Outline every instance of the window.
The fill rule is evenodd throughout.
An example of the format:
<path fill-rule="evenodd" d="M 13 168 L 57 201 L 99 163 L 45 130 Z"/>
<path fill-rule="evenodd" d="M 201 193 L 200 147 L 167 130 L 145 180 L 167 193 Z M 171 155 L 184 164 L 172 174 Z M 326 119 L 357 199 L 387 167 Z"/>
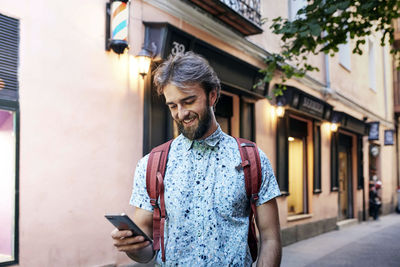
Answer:
<path fill-rule="evenodd" d="M 297 17 L 297 13 L 299 10 L 307 5 L 307 0 L 289 0 L 289 16 L 288 16 L 291 21 L 296 19 Z M 304 17 L 304 15 L 303 15 L 299 18 Z"/>
<path fill-rule="evenodd" d="M 250 100 L 245 98 L 241 98 L 240 105 L 240 137 L 251 141 L 255 141 L 255 107 L 254 103 Z"/>
<path fill-rule="evenodd" d="M 222 130 L 226 133 L 230 135 L 232 135 L 232 128 L 233 106 L 233 97 L 225 94 L 226 93 L 221 93 L 217 104 L 216 107 L 215 113 L 216 119 L 220 126 Z"/>
<path fill-rule="evenodd" d="M 373 41 L 369 40 L 368 44 L 369 52 L 368 56 L 369 58 L 368 64 L 369 68 L 369 85 L 372 90 L 376 91 L 376 81 L 375 54 L 375 45 Z"/>
<path fill-rule="evenodd" d="M 289 194 L 287 198 L 288 210 L 289 215 L 303 214 L 307 213 L 307 137 L 308 133 L 307 126 L 307 122 L 293 118 L 289 118 L 288 157 L 288 172 Z"/>
<path fill-rule="evenodd" d="M 7 262 L 11 262 L 15 260 L 16 225 L 16 143 L 16 112 L 4 109 L 0 109 L 0 178 L 0 228 L 0 263 Z"/>
<path fill-rule="evenodd" d="M 19 20 L 0 14 L 0 265 L 8 265 L 18 263 L 18 175 L 19 171 L 18 166 L 19 115 L 18 92 L 19 29 Z"/>
<path fill-rule="evenodd" d="M 290 114 L 278 119 L 277 130 L 277 179 L 282 194 L 287 196 L 288 215 L 307 214 L 309 204 L 308 195 L 309 173 L 313 171 L 308 165 L 309 160 L 311 160 L 311 155 L 308 154 L 309 148 L 315 140 L 312 139 L 308 130 L 311 125 L 311 121 L 292 114 Z M 314 132 L 319 130 L 319 125 L 315 127 Z M 319 156 L 314 154 L 314 158 Z M 316 152 L 314 148 L 314 153 Z"/>
<path fill-rule="evenodd" d="M 348 36 L 347 41 L 347 42 L 348 43 L 339 45 L 339 63 L 345 68 L 349 71 L 351 70 L 351 54 L 350 41 Z"/>

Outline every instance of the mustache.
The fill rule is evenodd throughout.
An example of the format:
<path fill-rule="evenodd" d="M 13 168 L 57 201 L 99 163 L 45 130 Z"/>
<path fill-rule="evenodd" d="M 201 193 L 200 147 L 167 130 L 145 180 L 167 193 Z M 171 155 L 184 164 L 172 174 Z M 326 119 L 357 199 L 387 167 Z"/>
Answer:
<path fill-rule="evenodd" d="M 185 117 L 181 120 L 177 120 L 178 123 L 183 123 L 184 120 L 189 120 L 194 119 L 198 117 L 196 114 L 189 114 L 189 115 Z"/>

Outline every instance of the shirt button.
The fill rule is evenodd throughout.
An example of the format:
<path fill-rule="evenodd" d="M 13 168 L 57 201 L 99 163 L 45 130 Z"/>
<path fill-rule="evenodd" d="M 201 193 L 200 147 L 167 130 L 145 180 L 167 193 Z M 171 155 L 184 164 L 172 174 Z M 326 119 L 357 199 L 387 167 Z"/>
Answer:
<path fill-rule="evenodd" d="M 201 232 L 199 230 L 198 235 L 199 238 L 201 236 Z"/>

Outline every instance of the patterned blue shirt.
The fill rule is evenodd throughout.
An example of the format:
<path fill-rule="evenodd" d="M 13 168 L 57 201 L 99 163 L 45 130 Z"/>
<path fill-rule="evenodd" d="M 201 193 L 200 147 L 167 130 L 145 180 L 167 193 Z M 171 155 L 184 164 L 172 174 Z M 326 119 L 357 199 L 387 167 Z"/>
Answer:
<path fill-rule="evenodd" d="M 180 134 L 172 143 L 168 157 L 166 173 L 164 178 L 165 190 L 165 203 L 167 215 L 164 238 L 165 238 L 166 262 L 162 264 L 161 253 L 157 254 L 156 263 L 165 266 L 251 266 L 252 261 L 247 242 L 250 206 L 245 189 L 245 183 L 243 171 L 237 171 L 235 168 L 241 161 L 238 145 L 234 138 L 226 134 L 219 128 L 206 139 L 192 141 Z M 133 190 L 130 204 L 146 210 L 153 211 L 146 189 L 146 171 L 148 154 L 138 162 L 135 174 Z M 279 189 L 269 161 L 264 153 L 259 149 L 262 171 L 262 184 L 256 204 L 258 206 L 281 194 Z"/>

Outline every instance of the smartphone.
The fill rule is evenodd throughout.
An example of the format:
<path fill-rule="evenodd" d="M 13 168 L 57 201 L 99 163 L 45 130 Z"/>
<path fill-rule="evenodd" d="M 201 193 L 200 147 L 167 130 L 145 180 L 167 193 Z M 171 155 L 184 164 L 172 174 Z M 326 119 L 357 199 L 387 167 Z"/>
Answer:
<path fill-rule="evenodd" d="M 128 230 L 132 231 L 134 237 L 135 236 L 142 236 L 146 239 L 144 240 L 152 242 L 152 239 L 143 232 L 126 214 L 122 214 L 120 215 L 105 215 L 105 216 L 117 229 L 122 230 Z"/>

